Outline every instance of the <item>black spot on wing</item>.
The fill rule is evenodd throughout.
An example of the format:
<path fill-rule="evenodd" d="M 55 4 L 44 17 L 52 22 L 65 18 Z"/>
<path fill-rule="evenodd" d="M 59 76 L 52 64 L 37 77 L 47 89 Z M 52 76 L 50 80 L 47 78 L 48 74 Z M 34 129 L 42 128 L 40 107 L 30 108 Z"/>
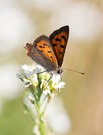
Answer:
<path fill-rule="evenodd" d="M 55 40 L 61 42 L 61 38 L 55 38 Z"/>
<path fill-rule="evenodd" d="M 49 50 L 46 52 L 51 53 L 51 51 Z"/>
<path fill-rule="evenodd" d="M 43 48 L 43 46 L 38 46 L 41 48 Z"/>
<path fill-rule="evenodd" d="M 53 46 L 57 46 L 57 44 L 52 44 Z"/>
<path fill-rule="evenodd" d="M 66 41 L 64 42 L 67 42 L 67 38 L 63 35 L 60 37 Z"/>
<path fill-rule="evenodd" d="M 61 52 L 59 52 L 59 54 L 64 54 Z"/>
<path fill-rule="evenodd" d="M 63 45 L 59 46 L 64 49 L 66 47 Z"/>
<path fill-rule="evenodd" d="M 67 25 L 62 27 L 61 28 L 54 31 L 49 37 L 50 40 L 54 38 L 55 36 L 56 35 L 62 32 L 67 32 L 65 33 L 69 34 L 69 26 Z M 68 39 L 67 37 L 66 41 Z M 58 39 L 57 38 L 57 40 L 58 40 Z"/>
<path fill-rule="evenodd" d="M 43 43 L 43 46 L 47 46 L 47 44 Z"/>

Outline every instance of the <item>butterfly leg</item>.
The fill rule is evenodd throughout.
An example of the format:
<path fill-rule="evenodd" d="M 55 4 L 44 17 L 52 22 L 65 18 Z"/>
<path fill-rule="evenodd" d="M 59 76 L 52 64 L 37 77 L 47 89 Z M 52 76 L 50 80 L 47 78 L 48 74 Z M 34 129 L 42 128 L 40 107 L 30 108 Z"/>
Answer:
<path fill-rule="evenodd" d="M 50 81 L 53 76 L 53 75 L 52 73 L 50 77 L 47 81 L 47 83 Z"/>
<path fill-rule="evenodd" d="M 53 74 L 51 74 L 51 75 L 47 81 L 43 89 L 44 90 L 48 84 L 48 83 L 51 79 L 53 76 Z"/>
<path fill-rule="evenodd" d="M 48 71 L 46 70 L 43 71 L 38 73 L 39 74 L 41 74 Z"/>

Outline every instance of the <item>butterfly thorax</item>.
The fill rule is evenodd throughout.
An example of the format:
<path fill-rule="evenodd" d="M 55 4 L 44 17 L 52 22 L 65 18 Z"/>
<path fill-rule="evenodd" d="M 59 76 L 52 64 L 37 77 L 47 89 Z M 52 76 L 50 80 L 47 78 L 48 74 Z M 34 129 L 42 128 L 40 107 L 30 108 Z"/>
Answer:
<path fill-rule="evenodd" d="M 55 70 L 49 71 L 51 75 L 52 74 L 57 74 L 62 75 L 63 71 L 63 69 L 59 67 L 60 68 L 58 68 Z M 48 71 L 47 70 L 47 72 L 48 72 Z"/>

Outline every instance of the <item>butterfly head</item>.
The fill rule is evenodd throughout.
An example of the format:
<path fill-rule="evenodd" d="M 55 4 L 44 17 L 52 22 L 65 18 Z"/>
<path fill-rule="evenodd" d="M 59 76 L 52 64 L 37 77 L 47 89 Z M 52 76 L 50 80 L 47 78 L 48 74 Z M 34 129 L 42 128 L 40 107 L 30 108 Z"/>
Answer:
<path fill-rule="evenodd" d="M 32 44 L 26 43 L 26 47 L 24 47 L 27 51 L 27 55 L 30 56 L 31 48 L 32 48 Z"/>

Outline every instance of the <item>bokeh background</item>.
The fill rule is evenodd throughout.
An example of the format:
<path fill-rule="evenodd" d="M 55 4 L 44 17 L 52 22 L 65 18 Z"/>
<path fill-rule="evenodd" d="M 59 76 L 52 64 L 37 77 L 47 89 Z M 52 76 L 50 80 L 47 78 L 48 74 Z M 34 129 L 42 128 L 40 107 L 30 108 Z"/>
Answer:
<path fill-rule="evenodd" d="M 26 64 L 32 64 L 33 62 L 26 54 L 24 47 L 26 42 L 31 42 L 37 37 L 42 34 L 49 35 L 55 30 L 65 25 L 70 25 L 70 35 L 63 65 L 64 71 L 63 77 L 63 81 L 66 82 L 66 86 L 59 95 L 61 98 L 69 119 L 70 120 L 69 125 L 68 131 L 66 131 L 65 135 L 103 135 L 103 0 L 20 0 L 0 0 L 0 135 L 28 135 L 32 135 L 32 129 L 33 125 L 27 115 L 24 115 L 24 109 L 22 101 L 24 88 L 23 85 L 17 77 L 16 79 L 16 74 L 17 74 L 21 65 Z M 65 70 L 65 68 L 71 68 L 76 70 L 85 72 L 87 74 L 85 76 L 72 72 Z"/>

